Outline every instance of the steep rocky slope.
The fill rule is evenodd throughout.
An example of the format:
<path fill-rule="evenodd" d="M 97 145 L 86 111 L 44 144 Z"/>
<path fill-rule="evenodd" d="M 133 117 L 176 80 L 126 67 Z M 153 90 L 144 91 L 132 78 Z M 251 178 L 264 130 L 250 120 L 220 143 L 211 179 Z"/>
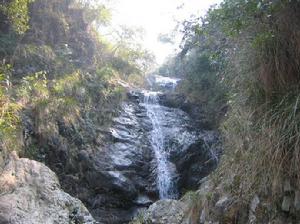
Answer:
<path fill-rule="evenodd" d="M 3 222 L 12 223 L 93 223 L 94 219 L 102 223 L 128 223 L 137 212 L 146 208 L 160 198 L 169 198 L 170 194 L 161 195 L 161 182 L 166 177 L 168 183 L 176 193 L 171 198 L 177 198 L 190 189 L 197 189 L 200 179 L 210 173 L 216 166 L 220 150 L 218 133 L 204 129 L 188 109 L 184 111 L 187 105 L 183 100 L 173 104 L 170 97 L 175 86 L 173 80 L 160 86 L 160 90 L 168 89 L 166 93 L 154 93 L 155 103 L 145 101 L 147 91 L 136 88 L 127 89 L 120 85 L 120 79 L 126 79 L 131 74 L 137 75 L 142 72 L 139 65 L 143 58 L 136 58 L 142 54 L 127 46 L 119 47 L 117 51 L 97 34 L 92 24 L 98 18 L 96 13 L 104 14 L 105 8 L 96 9 L 72 0 L 56 1 L 25 1 L 18 5 L 18 1 L 6 0 L 0 10 L 0 40 L 1 44 L 0 65 L 1 84 L 0 89 L 1 122 L 0 137 L 0 168 L 2 177 L 0 202 Z M 25 10 L 26 20 L 22 32 L 17 34 L 7 10 Z M 21 160 L 16 156 L 9 156 L 12 150 L 17 150 Z M 162 159 L 164 166 L 159 166 Z"/>
<path fill-rule="evenodd" d="M 25 144 L 36 142 L 40 151 L 40 155 L 49 167 L 53 169 L 58 175 L 64 190 L 83 201 L 96 220 L 106 223 L 128 223 L 138 211 L 147 207 L 154 202 L 159 199 L 159 191 L 157 183 L 157 163 L 150 137 L 153 126 L 145 108 L 143 91 L 130 89 L 127 98 L 122 104 L 109 127 L 104 127 L 97 122 L 97 114 L 94 118 L 94 122 L 90 123 L 88 118 L 82 117 L 79 123 L 68 124 L 58 120 L 52 127 L 56 129 L 52 135 L 45 136 L 42 140 L 38 138 L 38 134 L 32 128 L 35 122 L 27 116 L 25 133 L 28 133 Z M 166 118 L 160 121 L 165 137 L 164 149 L 169 155 L 170 164 L 174 164 L 174 182 L 180 194 L 184 191 L 197 188 L 199 180 L 210 173 L 215 167 L 220 151 L 218 135 L 212 131 L 205 131 L 194 125 L 188 114 L 177 108 L 159 106 Z"/>

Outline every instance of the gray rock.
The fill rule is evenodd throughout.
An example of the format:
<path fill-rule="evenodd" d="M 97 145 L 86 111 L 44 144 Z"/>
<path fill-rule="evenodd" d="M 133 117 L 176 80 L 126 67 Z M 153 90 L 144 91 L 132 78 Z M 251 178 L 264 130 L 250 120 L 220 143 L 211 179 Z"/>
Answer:
<path fill-rule="evenodd" d="M 292 188 L 289 180 L 285 180 L 284 183 L 284 188 L 283 186 L 284 192 L 288 193 L 292 191 Z"/>
<path fill-rule="evenodd" d="M 206 216 L 207 216 L 205 208 L 203 208 L 201 212 L 200 219 L 200 224 L 204 224 L 206 220 Z"/>
<path fill-rule="evenodd" d="M 227 207 L 232 203 L 232 198 L 228 197 L 230 196 L 224 195 L 226 196 L 222 196 L 216 203 L 215 206 L 216 208 L 222 210 L 223 212 L 226 208 Z"/>
<path fill-rule="evenodd" d="M 180 94 L 172 93 L 169 93 L 161 95 L 160 99 L 160 103 L 163 105 L 168 107 L 181 108 L 184 104 L 186 100 L 184 96 Z"/>
<path fill-rule="evenodd" d="M 151 205 L 153 203 L 153 199 L 152 201 L 147 195 L 138 195 L 138 197 L 133 201 L 138 205 L 148 206 Z"/>
<path fill-rule="evenodd" d="M 92 224 L 96 222 L 82 203 L 81 201 L 71 196 L 60 189 L 59 181 L 54 172 L 44 165 L 35 161 L 27 159 L 20 159 L 14 154 L 13 154 L 4 169 L 0 177 L 0 223 L 19 224 L 38 224 L 42 223 L 47 224 L 59 223 L 63 224 L 76 223 L 81 223 Z"/>
<path fill-rule="evenodd" d="M 185 149 L 174 152 L 171 156 L 171 161 L 176 164 L 177 169 L 180 174 L 179 185 L 180 188 L 187 188 L 196 190 L 199 186 L 202 178 L 207 176 L 216 166 L 218 161 L 212 156 L 212 151 L 210 150 L 208 142 L 201 138 L 200 137 L 197 141 L 191 144 L 187 147 Z"/>
<path fill-rule="evenodd" d="M 295 206 L 296 211 L 299 211 L 300 209 L 300 191 L 295 191 L 294 208 Z"/>
<path fill-rule="evenodd" d="M 249 217 L 249 222 L 250 224 L 254 224 L 256 222 L 256 218 L 255 213 L 256 209 L 258 206 L 260 202 L 259 197 L 256 195 L 255 195 L 251 202 L 250 206 Z"/>
<path fill-rule="evenodd" d="M 171 200 L 167 199 L 168 200 L 162 200 L 158 201 L 150 206 L 146 213 L 145 218 L 149 223 L 156 224 L 181 224 L 184 219 L 185 214 L 188 208 L 186 204 L 183 202 L 175 200 Z"/>
<path fill-rule="evenodd" d="M 92 171 L 87 173 L 86 176 L 87 181 L 89 185 L 95 189 L 100 188 L 104 189 L 108 191 L 112 191 L 114 190 L 124 195 L 124 198 L 129 199 L 129 200 L 134 199 L 137 195 L 137 191 L 133 183 L 125 176 L 120 172 L 118 171 L 102 171 L 98 170 L 100 171 Z"/>
<path fill-rule="evenodd" d="M 229 195 L 222 195 L 215 204 L 213 212 L 213 216 L 214 216 L 216 220 L 223 220 L 225 215 L 227 215 L 228 211 L 232 208 L 233 200 L 234 202 L 233 198 Z"/>
<path fill-rule="evenodd" d="M 103 105 L 93 102 L 93 106 L 90 111 L 82 114 L 78 121 L 71 123 L 60 120 L 55 123 L 53 129 L 56 129 L 51 137 L 47 137 L 44 142 L 47 146 L 45 162 L 59 175 L 63 187 L 66 191 L 82 200 L 96 219 L 105 223 L 116 224 L 129 222 L 137 208 L 146 208 L 151 202 L 158 199 L 157 178 L 157 163 L 154 152 L 150 144 L 150 135 L 153 129 L 152 123 L 147 115 L 146 109 L 142 102 L 144 94 L 139 90 L 128 92 L 128 99 L 121 104 L 117 115 L 114 108 L 101 108 Z M 161 106 L 163 117 L 159 117 L 164 135 L 164 148 L 171 163 L 166 163 L 172 172 L 171 180 L 178 184 L 179 192 L 183 189 L 197 189 L 199 180 L 211 172 L 215 164 L 211 154 L 210 148 L 215 140 L 207 137 L 212 134 L 204 131 L 200 133 L 195 124 L 194 120 L 190 118 L 188 114 L 179 108 L 174 108 L 184 103 L 181 96 L 170 96 L 174 102 L 173 107 Z M 28 132 L 32 139 L 39 135 L 33 130 Z M 33 117 L 28 119 L 32 127 L 36 126 Z M 111 124 L 106 121 L 109 115 L 114 117 Z M 141 199 L 140 195 L 147 197 L 151 200 L 145 198 Z M 105 109 L 107 114 L 102 114 Z M 29 124 L 28 130 L 32 129 Z"/>
<path fill-rule="evenodd" d="M 292 200 L 290 196 L 284 196 L 281 207 L 282 210 L 286 212 L 289 212 L 292 204 Z"/>

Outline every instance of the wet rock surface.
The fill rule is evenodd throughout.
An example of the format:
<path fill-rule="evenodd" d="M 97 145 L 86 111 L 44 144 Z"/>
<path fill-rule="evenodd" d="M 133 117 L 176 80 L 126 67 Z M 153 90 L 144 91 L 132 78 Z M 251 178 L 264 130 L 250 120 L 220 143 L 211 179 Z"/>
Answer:
<path fill-rule="evenodd" d="M 26 125 L 26 144 L 29 145 L 38 140 L 39 156 L 58 176 L 64 190 L 83 202 L 97 221 L 111 224 L 128 223 L 139 210 L 144 209 L 160 198 L 157 183 L 157 163 L 150 137 L 153 126 L 144 104 L 144 93 L 140 90 L 130 90 L 126 99 L 120 107 L 118 115 L 113 118 L 113 122 L 108 128 L 99 125 L 96 111 L 93 112 L 93 120 L 90 115 L 82 116 L 77 124 L 71 124 L 61 120 L 56 123 L 54 134 L 47 136 L 40 136 L 35 129 L 34 118 L 27 117 L 23 120 Z M 215 166 L 220 148 L 215 146 L 219 141 L 217 133 L 200 130 L 189 114 L 178 107 L 183 102 L 179 98 L 177 106 L 157 105 L 162 115 L 159 119 L 161 129 L 164 134 L 164 148 L 168 161 L 168 167 L 172 174 L 172 180 L 177 186 L 180 197 L 182 189 L 193 189 L 199 186 L 199 180 L 208 174 Z M 160 93 L 158 102 L 162 102 L 164 96 Z"/>
<path fill-rule="evenodd" d="M 79 161 L 79 166 L 86 168 L 82 173 L 84 176 L 81 182 L 87 184 L 86 190 L 90 193 L 84 196 L 84 201 L 88 203 L 90 210 L 97 220 L 103 221 L 105 223 L 125 223 L 130 221 L 135 212 L 141 208 L 147 207 L 151 202 L 157 198 L 157 191 L 155 185 L 155 177 L 152 171 L 154 169 L 152 161 L 153 160 L 152 151 L 147 136 L 147 130 L 149 127 L 144 109 L 138 106 L 138 100 L 133 97 L 130 101 L 122 103 L 120 114 L 121 115 L 115 118 L 112 126 L 107 133 L 107 137 L 108 141 L 103 148 L 92 153 L 87 152 L 81 157 L 85 158 Z"/>
<path fill-rule="evenodd" d="M 189 114 L 190 118 L 193 120 L 194 126 L 201 130 L 213 130 L 216 128 L 215 123 L 215 118 L 208 113 L 210 112 L 206 110 L 206 104 L 202 105 L 199 103 L 194 103 L 190 101 L 187 97 L 182 94 L 177 93 L 173 91 L 170 92 L 165 92 L 161 94 L 160 99 L 160 104 L 165 106 L 174 108 L 178 108 L 185 112 Z M 219 109 L 219 113 L 223 116 L 226 112 L 228 108 L 225 105 L 224 107 Z"/>
<path fill-rule="evenodd" d="M 200 185 L 200 180 L 204 177 L 208 175 L 212 170 L 216 168 L 222 149 L 220 143 L 219 135 L 215 132 L 211 131 L 204 131 L 197 133 L 197 134 L 193 142 L 180 150 L 174 150 L 170 155 L 170 160 L 175 164 L 180 175 L 179 181 L 178 185 L 180 189 L 185 189 L 196 190 Z"/>

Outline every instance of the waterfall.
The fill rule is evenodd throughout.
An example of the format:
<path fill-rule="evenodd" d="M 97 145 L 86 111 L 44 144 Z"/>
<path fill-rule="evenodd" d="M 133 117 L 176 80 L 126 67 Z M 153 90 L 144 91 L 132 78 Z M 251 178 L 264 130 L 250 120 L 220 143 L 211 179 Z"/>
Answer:
<path fill-rule="evenodd" d="M 147 115 L 151 121 L 153 128 L 150 134 L 150 142 L 154 152 L 157 164 L 157 185 L 159 193 L 159 197 L 162 199 L 176 199 L 178 196 L 176 182 L 173 177 L 176 176 L 176 170 L 173 165 L 168 159 L 168 153 L 165 147 L 165 137 L 163 129 L 161 120 L 163 120 L 165 115 L 162 108 L 159 104 L 158 92 L 144 92 L 144 105 L 147 111 Z"/>

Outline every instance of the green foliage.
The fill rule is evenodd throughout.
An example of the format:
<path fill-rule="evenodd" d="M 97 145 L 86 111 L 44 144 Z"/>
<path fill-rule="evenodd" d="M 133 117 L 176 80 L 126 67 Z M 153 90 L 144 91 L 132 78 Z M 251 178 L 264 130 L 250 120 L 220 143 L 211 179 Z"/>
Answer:
<path fill-rule="evenodd" d="M 63 0 L 8 0 L 0 5 L 0 59 L 2 63 L 0 67 L 0 141 L 1 157 L 5 157 L 11 150 L 18 150 L 24 156 L 39 160 L 40 144 L 44 144 L 46 139 L 57 133 L 57 120 L 62 120 L 70 125 L 75 126 L 81 131 L 86 127 L 80 126 L 82 118 L 86 118 L 96 125 L 103 128 L 109 125 L 116 113 L 121 100 L 125 98 L 125 89 L 119 85 L 121 79 L 135 80 L 137 84 L 141 83 L 142 75 L 148 69 L 153 59 L 151 54 L 143 49 L 139 44 L 135 44 L 136 39 L 131 37 L 139 36 L 140 32 L 128 29 L 115 43 L 110 42 L 98 33 L 99 26 L 108 26 L 111 18 L 110 10 L 103 4 L 93 4 L 89 1 Z M 34 135 L 29 143 L 22 138 L 23 120 L 23 113 L 32 118 Z M 8 61 L 11 65 L 5 65 Z"/>
<path fill-rule="evenodd" d="M 19 150 L 20 144 L 18 144 L 18 138 L 20 122 L 19 113 L 22 108 L 19 104 L 15 102 L 13 98 L 10 95 L 10 87 L 9 78 L 11 71 L 11 66 L 9 65 L 2 64 L 0 67 L 0 110 L 0 147 L 4 154 L 3 156 L 5 157 L 8 151 Z"/>
<path fill-rule="evenodd" d="M 8 4 L 4 5 L 1 5 L 0 10 L 8 17 L 12 24 L 14 29 L 18 34 L 22 34 L 26 32 L 28 30 L 29 26 L 28 24 L 29 20 L 28 12 L 29 4 L 34 1 L 32 0 L 10 0 Z"/>
<path fill-rule="evenodd" d="M 217 7 L 212 7 L 203 18 L 183 22 L 184 40 L 182 44 L 182 52 L 162 66 L 159 71 L 161 75 L 174 75 L 184 78 L 178 90 L 188 96 L 190 100 L 202 105 L 216 122 L 220 126 L 219 112 L 227 104 L 229 110 L 225 115 L 225 121 L 220 124 L 225 140 L 225 152 L 218 170 L 219 179 L 234 180 L 225 189 L 247 203 L 252 199 L 254 194 L 269 198 L 274 204 L 281 203 L 282 195 L 282 184 L 286 178 L 290 180 L 293 186 L 299 186 L 299 138 L 299 86 L 300 82 L 299 69 L 300 52 L 299 35 L 300 19 L 299 21 L 300 1 L 285 1 L 225 0 Z"/>
<path fill-rule="evenodd" d="M 49 96 L 49 92 L 47 86 L 48 81 L 46 77 L 46 73 L 43 71 L 36 73 L 32 75 L 28 75 L 28 76 L 22 78 L 22 83 L 17 91 L 17 96 L 20 98 L 27 99 L 24 101 L 28 101 L 30 102 L 35 103 L 36 100 L 42 98 L 48 98 Z"/>
<path fill-rule="evenodd" d="M 29 70 L 29 74 L 30 73 L 36 72 L 42 70 L 49 71 L 53 71 L 56 67 L 58 63 L 58 61 L 55 53 L 51 47 L 47 45 L 24 44 L 19 44 L 16 48 L 12 57 L 14 68 L 17 70 L 21 70 L 25 68 Z M 20 76 L 24 76 L 28 74 L 24 73 L 19 75 Z"/>
<path fill-rule="evenodd" d="M 58 80 L 53 80 L 54 85 L 53 88 L 53 92 L 58 95 L 61 96 L 71 96 L 72 94 L 73 88 L 74 88 L 80 84 L 80 80 L 81 76 L 80 75 L 80 71 L 76 71 L 68 75 L 66 75 Z"/>
<path fill-rule="evenodd" d="M 111 77 L 112 77 L 116 78 L 117 76 L 117 71 L 113 68 L 110 66 L 103 66 L 105 67 L 97 68 L 96 72 L 97 76 L 101 79 L 107 80 Z"/>
<path fill-rule="evenodd" d="M 224 113 L 223 111 L 227 100 L 227 87 L 224 82 L 224 71 L 225 65 L 222 51 L 223 43 L 219 39 L 224 37 L 214 25 L 210 26 L 204 21 L 201 27 L 196 21 L 184 22 L 184 40 L 182 52 L 174 57 L 169 59 L 159 70 L 160 75 L 174 76 L 181 77 L 183 80 L 176 90 L 187 96 L 189 101 L 201 107 L 205 114 L 211 127 L 218 127 Z"/>
<path fill-rule="evenodd" d="M 130 74 L 139 74 L 141 75 L 147 73 L 151 68 L 154 63 L 154 56 L 148 51 L 142 48 L 141 42 L 144 31 L 140 28 L 133 28 L 125 26 L 122 26 L 115 30 L 115 36 L 114 34 L 115 43 L 112 47 L 112 51 L 115 57 L 112 62 L 112 66 L 117 69 L 119 73 L 124 74 L 126 79 Z"/>
<path fill-rule="evenodd" d="M 15 49 L 17 40 L 17 35 L 14 33 L 4 33 L 0 34 L 0 56 L 6 57 L 8 55 L 12 55 Z"/>
<path fill-rule="evenodd" d="M 128 76 L 127 81 L 127 82 L 131 84 L 131 85 L 138 86 L 140 87 L 145 85 L 145 77 L 141 75 L 137 74 L 132 74 Z"/>
<path fill-rule="evenodd" d="M 25 158 L 35 159 L 39 158 L 39 151 L 36 145 L 32 144 L 28 146 L 27 146 L 25 151 L 22 156 L 27 157 Z"/>
<path fill-rule="evenodd" d="M 85 4 L 81 7 L 83 7 L 85 12 L 84 16 L 84 20 L 89 23 L 93 22 L 94 21 L 100 24 L 105 25 L 109 25 L 109 24 L 111 20 L 111 14 L 110 10 L 103 5 L 96 4 L 92 5 L 88 4 Z"/>
<path fill-rule="evenodd" d="M 299 53 L 300 45 L 296 40 L 300 36 L 294 32 L 300 25 L 300 21 L 292 19 L 300 10 L 299 1 L 236 1 L 226 0 L 219 8 L 210 11 L 207 17 L 208 23 L 220 28 L 227 42 L 221 50 L 225 62 L 224 73 L 224 82 L 229 88 L 228 96 L 230 109 L 222 128 L 225 139 L 225 154 L 218 172 L 229 180 L 234 175 L 234 182 L 230 189 L 231 193 L 249 201 L 254 194 L 261 194 L 268 197 L 272 196 L 272 202 L 278 202 L 282 195 L 282 183 L 288 178 L 295 186 L 300 182 L 297 173 L 299 169 L 296 161 L 299 157 L 298 126 L 300 119 L 298 115 L 299 77 Z"/>

